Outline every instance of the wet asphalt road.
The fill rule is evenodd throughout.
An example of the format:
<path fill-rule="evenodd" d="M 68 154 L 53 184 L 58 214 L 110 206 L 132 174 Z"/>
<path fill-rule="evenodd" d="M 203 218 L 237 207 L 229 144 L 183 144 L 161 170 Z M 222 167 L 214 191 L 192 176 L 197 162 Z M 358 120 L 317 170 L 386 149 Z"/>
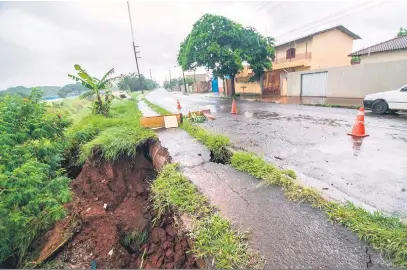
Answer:
<path fill-rule="evenodd" d="M 231 138 L 234 147 L 254 152 L 280 167 L 293 169 L 297 174 L 300 181 L 321 191 L 325 197 L 340 201 L 349 200 L 370 210 L 376 209 L 407 218 L 407 157 L 407 114 L 376 116 L 367 111 L 365 118 L 366 130 L 370 136 L 363 139 L 355 140 L 345 134 L 351 130 L 357 111 L 351 109 L 329 108 L 297 105 L 242 101 L 237 101 L 238 115 L 230 115 L 232 101 L 205 97 L 201 95 L 184 95 L 159 89 L 147 94 L 147 99 L 171 111 L 176 112 L 176 99 L 179 99 L 184 113 L 190 111 L 209 108 L 218 119 L 202 124 L 207 129 L 224 134 Z"/>
<path fill-rule="evenodd" d="M 174 162 L 178 162 L 182 171 L 212 203 L 220 209 L 222 215 L 228 218 L 242 231 L 250 231 L 250 247 L 258 251 L 266 260 L 266 268 L 367 268 L 382 263 L 380 256 L 370 248 L 353 233 L 342 226 L 329 223 L 324 213 L 307 205 L 292 203 L 286 200 L 281 189 L 264 185 L 257 179 L 245 173 L 239 172 L 229 166 L 210 162 L 210 153 L 204 146 L 181 129 L 159 129 L 157 132 L 162 145 L 167 148 Z M 141 101 L 139 107 L 145 116 L 151 116 L 156 114 Z"/>

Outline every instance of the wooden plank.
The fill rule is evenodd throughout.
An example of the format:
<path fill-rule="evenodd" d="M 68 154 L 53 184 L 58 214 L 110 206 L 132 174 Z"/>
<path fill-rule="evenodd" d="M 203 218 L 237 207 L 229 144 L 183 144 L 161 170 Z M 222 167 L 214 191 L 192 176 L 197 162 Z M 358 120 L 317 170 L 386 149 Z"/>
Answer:
<path fill-rule="evenodd" d="M 140 120 L 140 124 L 144 127 L 152 128 L 156 128 L 165 127 L 165 124 L 164 117 L 162 114 L 161 116 L 143 117 Z M 166 116 L 170 116 L 172 115 L 177 117 L 178 124 L 179 126 L 182 122 L 182 114 L 181 113 L 177 114 L 165 115 Z"/>
<path fill-rule="evenodd" d="M 194 112 L 190 112 L 189 111 L 188 116 L 190 119 L 194 113 L 195 115 L 196 116 L 203 116 L 203 112 L 201 111 L 192 111 Z"/>

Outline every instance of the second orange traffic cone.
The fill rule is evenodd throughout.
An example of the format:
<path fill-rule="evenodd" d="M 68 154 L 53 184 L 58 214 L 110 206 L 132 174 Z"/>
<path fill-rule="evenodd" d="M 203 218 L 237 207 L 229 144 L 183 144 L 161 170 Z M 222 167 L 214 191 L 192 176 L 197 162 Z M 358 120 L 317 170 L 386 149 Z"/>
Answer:
<path fill-rule="evenodd" d="M 237 114 L 237 112 L 236 103 L 234 99 L 233 98 L 232 105 L 231 114 Z"/>
<path fill-rule="evenodd" d="M 181 106 L 178 99 L 177 100 L 177 109 L 180 110 L 181 110 Z"/>
<path fill-rule="evenodd" d="M 356 119 L 351 132 L 347 134 L 349 135 L 357 137 L 364 137 L 369 136 L 369 135 L 365 133 L 364 116 L 364 107 L 361 107 L 358 112 Z"/>

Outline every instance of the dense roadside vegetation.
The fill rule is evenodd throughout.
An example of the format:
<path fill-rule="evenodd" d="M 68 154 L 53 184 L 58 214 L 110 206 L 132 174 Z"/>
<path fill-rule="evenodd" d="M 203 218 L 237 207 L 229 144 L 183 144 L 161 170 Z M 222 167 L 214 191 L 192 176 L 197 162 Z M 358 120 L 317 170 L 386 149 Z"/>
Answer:
<path fill-rule="evenodd" d="M 290 170 L 282 170 L 253 153 L 242 151 L 238 151 L 229 154 L 230 158 L 224 163 L 228 163 L 233 167 L 240 171 L 246 172 L 263 181 L 271 185 L 281 186 L 284 189 L 286 197 L 290 200 L 301 203 L 309 203 L 314 207 L 323 210 L 332 222 L 337 222 L 347 227 L 358 235 L 360 239 L 368 242 L 376 249 L 380 251 L 386 259 L 390 261 L 395 267 L 407 268 L 407 225 L 396 217 L 389 217 L 379 212 L 371 213 L 360 207 L 356 206 L 350 202 L 343 204 L 328 201 L 321 196 L 320 192 L 314 189 L 303 186 L 296 181 L 296 175 L 294 171 Z M 184 121 L 183 128 L 192 136 L 198 139 L 214 153 L 223 153 L 230 145 L 230 140 L 225 136 L 209 132 L 197 125 Z M 147 100 L 147 104 L 158 113 L 169 112 Z"/>
<path fill-rule="evenodd" d="M 0 104 L 0 158 L 1 162 L 0 169 L 0 262 L 6 260 L 9 256 L 24 257 L 31 242 L 41 233 L 48 228 L 57 220 L 62 218 L 66 212 L 62 205 L 70 200 L 71 194 L 68 186 L 70 181 L 66 176 L 60 165 L 67 145 L 64 129 L 70 124 L 65 116 L 47 111 L 47 105 L 41 101 L 42 96 L 39 90 L 33 90 L 27 98 L 23 98 L 16 96 L 7 96 Z"/>
<path fill-rule="evenodd" d="M 5 97 L 0 103 L 0 157 L 1 161 L 0 170 L 0 263 L 4 263 L 8 259 L 12 259 L 11 264 L 23 265 L 26 255 L 33 240 L 46 231 L 58 220 L 67 215 L 63 205 L 71 200 L 71 193 L 69 187 L 70 180 L 67 176 L 67 169 L 73 166 L 80 166 L 86 159 L 95 155 L 111 160 L 115 160 L 122 155 L 134 156 L 138 145 L 148 140 L 156 138 L 154 132 L 139 125 L 139 119 L 141 115 L 134 100 L 113 100 L 108 116 L 91 113 L 91 101 L 76 99 L 53 103 L 43 102 L 40 90 L 34 90 L 26 99 L 17 95 Z"/>

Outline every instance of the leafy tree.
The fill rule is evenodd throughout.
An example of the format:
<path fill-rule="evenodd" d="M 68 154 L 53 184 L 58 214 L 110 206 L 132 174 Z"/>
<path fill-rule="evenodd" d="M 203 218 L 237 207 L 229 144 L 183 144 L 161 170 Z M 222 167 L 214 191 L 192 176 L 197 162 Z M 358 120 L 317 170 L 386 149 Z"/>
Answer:
<path fill-rule="evenodd" d="M 185 77 L 185 81 L 188 86 L 190 86 L 194 84 L 194 80 L 193 79 L 189 77 Z"/>
<path fill-rule="evenodd" d="M 114 72 L 114 67 L 110 70 L 100 79 L 95 78 L 90 76 L 79 64 L 73 65 L 78 72 L 79 77 L 69 74 L 68 75 L 69 77 L 78 82 L 89 90 L 81 95 L 82 98 L 89 98 L 94 99 L 93 106 L 93 112 L 96 114 L 101 114 L 107 116 L 110 111 L 111 103 L 113 96 L 109 87 L 111 87 L 113 81 L 117 79 L 117 77 L 109 78 Z M 102 89 L 104 91 L 102 94 Z"/>
<path fill-rule="evenodd" d="M 235 75 L 243 69 L 243 62 L 247 62 L 255 74 L 254 79 L 260 79 L 266 69 L 271 69 L 274 56 L 273 39 L 269 37 L 264 37 L 253 28 L 243 26 L 222 16 L 206 14 L 194 24 L 191 32 L 181 44 L 178 56 L 178 64 L 185 70 L 197 69 L 200 65 L 212 70 L 214 75 L 218 77 L 230 76 L 232 83 L 232 95 L 235 95 Z"/>
<path fill-rule="evenodd" d="M 399 37 L 407 35 L 407 29 L 406 28 L 400 27 L 400 29 L 398 33 L 397 34 L 398 38 Z"/>
<path fill-rule="evenodd" d="M 171 86 L 169 81 L 164 81 L 163 83 L 163 87 L 166 89 L 171 89 Z"/>
<path fill-rule="evenodd" d="M 158 83 L 156 81 L 149 79 L 145 78 L 145 76 L 141 74 L 140 76 L 141 78 L 141 88 L 140 86 L 140 82 L 137 74 L 135 73 L 130 73 L 128 74 L 122 74 L 119 78 L 117 85 L 121 90 L 139 91 L 140 90 L 150 90 L 154 89 L 158 87 Z"/>
<path fill-rule="evenodd" d="M 71 196 L 69 185 L 70 179 L 64 176 L 61 165 L 66 142 L 64 135 L 64 129 L 70 124 L 63 116 L 47 112 L 47 104 L 41 101 L 41 92 L 34 88 L 27 98 L 22 98 L 17 95 L 6 96 L 0 104 L 0 229 L 0 264 L 10 256 L 16 256 L 19 260 L 23 261 L 28 248 L 32 242 L 38 235 L 46 230 L 65 215 L 64 204 L 70 200 Z"/>

